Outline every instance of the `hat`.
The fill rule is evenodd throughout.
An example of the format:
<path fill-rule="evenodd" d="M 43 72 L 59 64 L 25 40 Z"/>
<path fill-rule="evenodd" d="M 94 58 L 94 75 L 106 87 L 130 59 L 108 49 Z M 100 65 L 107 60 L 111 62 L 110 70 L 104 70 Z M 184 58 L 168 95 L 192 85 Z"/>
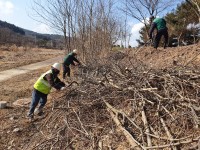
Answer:
<path fill-rule="evenodd" d="M 78 54 L 78 50 L 76 48 L 75 50 L 74 48 L 73 53 Z"/>
<path fill-rule="evenodd" d="M 60 71 L 61 70 L 61 66 L 60 63 L 55 63 L 51 66 L 54 68 Z"/>

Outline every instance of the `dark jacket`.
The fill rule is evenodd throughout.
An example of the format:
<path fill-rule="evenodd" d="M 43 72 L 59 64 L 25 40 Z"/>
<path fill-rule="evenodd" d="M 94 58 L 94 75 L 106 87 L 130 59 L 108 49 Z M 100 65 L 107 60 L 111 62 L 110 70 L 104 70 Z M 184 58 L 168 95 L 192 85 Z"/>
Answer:
<path fill-rule="evenodd" d="M 52 68 L 52 73 L 49 73 L 44 76 L 44 80 L 47 80 L 51 86 L 58 90 L 62 89 L 60 88 L 63 87 L 65 86 L 65 83 L 61 81 L 58 77 L 58 72 L 57 72 L 53 69 Z"/>
<path fill-rule="evenodd" d="M 72 52 L 73 53 L 69 53 L 64 59 L 64 60 L 63 64 L 69 66 L 70 64 L 75 65 L 74 62 L 74 61 L 78 63 L 79 65 L 80 63 L 76 58 L 74 53 Z"/>
<path fill-rule="evenodd" d="M 152 34 L 155 28 L 156 30 L 157 28 L 158 33 L 160 30 L 167 30 L 166 23 L 165 19 L 161 18 L 158 18 L 154 19 L 151 25 L 149 32 L 149 37 L 152 38 Z"/>

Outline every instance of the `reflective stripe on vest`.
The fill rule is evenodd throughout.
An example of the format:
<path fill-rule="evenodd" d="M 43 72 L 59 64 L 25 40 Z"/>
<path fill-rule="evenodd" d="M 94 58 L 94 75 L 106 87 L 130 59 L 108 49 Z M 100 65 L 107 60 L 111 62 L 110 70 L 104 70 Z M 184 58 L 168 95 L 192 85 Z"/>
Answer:
<path fill-rule="evenodd" d="M 40 77 L 36 82 L 34 85 L 34 88 L 42 93 L 47 94 L 49 94 L 51 89 L 51 85 L 47 82 L 49 81 L 44 80 L 44 76 L 47 74 L 52 73 L 52 70 L 50 70 L 48 71 L 40 76 Z"/>

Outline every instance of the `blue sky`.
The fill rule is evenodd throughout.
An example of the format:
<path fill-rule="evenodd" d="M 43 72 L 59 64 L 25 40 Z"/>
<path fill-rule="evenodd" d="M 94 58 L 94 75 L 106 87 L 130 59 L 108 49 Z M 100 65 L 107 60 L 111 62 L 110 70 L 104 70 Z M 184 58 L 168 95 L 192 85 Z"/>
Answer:
<path fill-rule="evenodd" d="M 29 14 L 31 14 L 31 4 L 30 6 L 31 0 L 0 0 L 0 20 L 5 21 L 7 22 L 23 28 L 26 29 L 40 33 L 46 33 L 50 34 L 54 33 L 52 29 L 48 28 L 46 25 L 35 21 L 29 17 Z M 130 20 L 129 24 L 131 29 L 132 36 L 130 40 L 130 45 L 132 46 L 136 46 L 137 44 L 136 39 L 140 38 L 138 33 L 143 24 L 135 20 Z M 175 0 L 177 3 L 184 0 Z M 171 11 L 173 8 L 170 8 L 166 11 Z M 174 5 L 174 7 L 175 9 L 176 5 Z M 165 11 L 163 15 L 166 13 Z"/>
<path fill-rule="evenodd" d="M 32 19 L 29 17 L 31 12 L 31 7 L 30 2 L 32 1 L 28 0 L 0 0 L 0 20 L 5 21 L 7 22 L 23 28 L 26 29 L 34 31 L 41 33 L 53 33 L 53 31 L 45 25 L 37 22 Z"/>

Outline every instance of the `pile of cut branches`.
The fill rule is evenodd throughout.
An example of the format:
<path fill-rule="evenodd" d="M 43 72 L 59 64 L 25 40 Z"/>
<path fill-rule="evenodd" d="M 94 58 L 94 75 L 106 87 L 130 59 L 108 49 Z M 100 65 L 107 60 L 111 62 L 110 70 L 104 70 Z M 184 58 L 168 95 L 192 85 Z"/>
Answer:
<path fill-rule="evenodd" d="M 37 126 L 37 132 L 32 135 L 28 144 L 24 144 L 24 149 L 88 149 L 145 149 L 143 150 L 152 149 L 196 149 L 199 147 L 200 131 L 200 95 L 199 91 L 200 85 L 200 74 L 192 68 L 186 68 L 158 70 L 149 69 L 141 63 L 136 65 L 132 59 L 121 58 L 117 60 L 113 59 L 97 61 L 88 65 L 79 70 L 78 86 L 72 86 L 61 94 L 63 95 L 54 100 L 51 111 L 47 117 L 40 126 Z"/>

